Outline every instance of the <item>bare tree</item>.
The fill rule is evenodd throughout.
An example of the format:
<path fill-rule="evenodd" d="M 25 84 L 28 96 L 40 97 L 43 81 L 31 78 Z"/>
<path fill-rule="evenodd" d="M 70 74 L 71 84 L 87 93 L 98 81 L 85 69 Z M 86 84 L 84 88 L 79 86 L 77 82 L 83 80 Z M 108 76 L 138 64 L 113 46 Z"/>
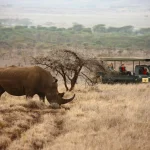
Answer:
<path fill-rule="evenodd" d="M 57 74 L 61 75 L 61 76 L 63 79 L 66 90 L 70 90 L 69 91 L 73 90 L 74 87 L 77 81 L 79 74 L 81 70 L 84 65 L 84 60 L 74 52 L 69 50 L 54 50 L 56 51 L 51 51 L 49 54 L 49 56 L 43 57 L 39 57 L 33 58 L 34 62 L 34 64 L 41 65 L 43 65 L 49 68 Z M 70 87 L 70 88 L 68 87 L 67 82 L 69 82 L 71 86 Z"/>
<path fill-rule="evenodd" d="M 50 69 L 57 74 L 59 74 L 63 79 L 65 87 L 68 92 L 68 90 L 70 91 L 74 89 L 75 85 L 77 82 L 79 75 L 85 78 L 87 79 L 85 80 L 91 80 L 87 73 L 86 75 L 87 69 L 89 72 L 93 71 L 94 68 L 98 70 L 100 69 L 104 71 L 105 70 L 102 63 L 101 64 L 98 60 L 90 59 L 89 59 L 78 53 L 73 51 L 64 49 L 65 50 L 55 50 L 50 52 L 48 56 L 44 57 L 45 56 L 33 57 L 33 63 L 37 65 L 40 65 L 45 66 L 45 67 Z M 67 83 L 71 84 L 69 88 Z M 93 67 L 94 65 L 96 67 Z M 98 67 L 99 65 L 99 69 Z M 91 68 L 92 66 L 92 70 Z M 82 69 L 82 73 L 81 71 Z M 86 73 L 85 71 L 86 69 Z M 93 82 L 92 80 L 91 82 Z M 92 65 L 93 63 L 93 66 Z"/>

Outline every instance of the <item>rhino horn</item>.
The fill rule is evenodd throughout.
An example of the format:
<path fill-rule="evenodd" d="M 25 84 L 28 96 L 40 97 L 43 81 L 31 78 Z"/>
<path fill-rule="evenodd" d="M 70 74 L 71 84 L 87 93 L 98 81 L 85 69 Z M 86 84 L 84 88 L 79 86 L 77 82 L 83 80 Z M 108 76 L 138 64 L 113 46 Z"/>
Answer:
<path fill-rule="evenodd" d="M 74 97 L 72 97 L 68 99 L 61 98 L 60 105 L 63 104 L 65 104 L 72 101 L 75 97 L 75 93 L 73 96 Z"/>

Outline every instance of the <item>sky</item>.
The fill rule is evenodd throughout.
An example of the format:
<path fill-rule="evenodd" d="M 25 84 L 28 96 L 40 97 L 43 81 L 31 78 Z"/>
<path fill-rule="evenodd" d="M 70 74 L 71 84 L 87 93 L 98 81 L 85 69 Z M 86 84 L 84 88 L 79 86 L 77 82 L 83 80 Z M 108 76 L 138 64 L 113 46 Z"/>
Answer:
<path fill-rule="evenodd" d="M 97 7 L 101 8 L 110 7 L 114 7 L 131 6 L 140 6 L 138 7 L 142 6 L 149 7 L 150 5 L 150 0 L 0 0 L 0 3 L 1 5 L 6 4 L 18 5 L 31 6 L 39 6 L 58 7 L 72 7 L 70 8 L 77 7 L 84 7 L 88 8 Z"/>
<path fill-rule="evenodd" d="M 0 0 L 0 18 L 29 18 L 34 25 L 42 25 L 48 22 L 52 23 L 51 22 L 60 27 L 70 27 L 75 22 L 82 24 L 86 26 L 92 26 L 96 24 L 105 24 L 108 26 L 117 26 L 132 25 L 136 27 L 150 27 L 150 0 Z M 10 4 L 14 7 L 3 7 L 9 4 Z"/>

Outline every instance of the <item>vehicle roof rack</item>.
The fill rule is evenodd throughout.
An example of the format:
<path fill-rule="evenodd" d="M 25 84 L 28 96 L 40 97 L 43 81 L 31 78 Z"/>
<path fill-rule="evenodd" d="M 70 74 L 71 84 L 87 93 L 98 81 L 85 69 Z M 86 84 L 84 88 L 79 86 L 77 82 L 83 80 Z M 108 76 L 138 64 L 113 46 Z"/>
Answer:
<path fill-rule="evenodd" d="M 146 58 L 132 57 L 101 57 L 99 58 L 103 61 L 150 61 L 150 58 Z"/>

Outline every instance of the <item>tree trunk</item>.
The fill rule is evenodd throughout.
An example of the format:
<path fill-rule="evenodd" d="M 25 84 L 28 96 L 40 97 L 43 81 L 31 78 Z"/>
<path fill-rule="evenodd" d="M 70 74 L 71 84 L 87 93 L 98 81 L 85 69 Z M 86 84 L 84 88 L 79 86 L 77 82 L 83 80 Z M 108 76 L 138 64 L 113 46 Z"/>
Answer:
<path fill-rule="evenodd" d="M 69 90 L 70 91 L 72 91 L 74 89 L 77 79 L 73 78 L 71 81 L 71 86 Z"/>
<path fill-rule="evenodd" d="M 67 82 L 65 74 L 63 77 L 64 83 L 64 84 L 67 92 L 69 89 L 67 85 Z"/>
<path fill-rule="evenodd" d="M 65 86 L 67 92 L 69 89 L 67 85 L 66 81 L 64 81 L 64 84 Z"/>
<path fill-rule="evenodd" d="M 74 88 L 78 78 L 80 72 L 82 68 L 82 65 L 77 72 L 76 70 L 74 76 L 71 80 L 71 86 L 69 90 L 70 91 L 72 91 Z"/>

